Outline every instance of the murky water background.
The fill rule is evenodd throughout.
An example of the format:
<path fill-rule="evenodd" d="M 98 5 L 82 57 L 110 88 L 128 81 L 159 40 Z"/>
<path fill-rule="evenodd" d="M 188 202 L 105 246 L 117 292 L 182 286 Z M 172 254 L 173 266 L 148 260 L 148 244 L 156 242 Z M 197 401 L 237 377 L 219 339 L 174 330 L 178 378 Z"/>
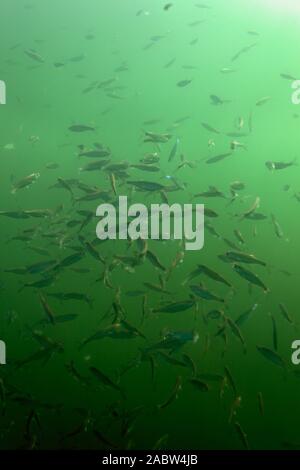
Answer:
<path fill-rule="evenodd" d="M 1 366 L 2 390 L 1 448 L 106 448 L 237 449 L 246 447 L 238 428 L 245 433 L 251 449 L 275 449 L 299 446 L 298 425 L 299 377 L 290 359 L 292 341 L 298 338 L 299 234 L 299 165 L 270 172 L 264 162 L 289 162 L 298 157 L 300 110 L 291 103 L 291 82 L 299 76 L 299 10 L 294 3 L 231 0 L 175 1 L 164 11 L 165 1 L 103 0 L 1 1 L 0 78 L 7 83 L 7 104 L 0 107 L 1 124 L 0 155 L 2 212 L 47 208 L 53 211 L 49 217 L 19 219 L 1 216 L 1 338 L 6 342 L 8 365 Z M 114 172 L 117 194 L 130 196 L 132 202 L 162 202 L 160 193 L 135 192 L 127 181 L 154 181 L 167 186 L 176 180 L 181 189 L 167 194 L 169 203 L 190 203 L 192 196 L 214 186 L 224 193 L 226 198 L 193 198 L 219 215 L 205 220 L 220 234 L 216 236 L 206 229 L 204 250 L 188 253 L 178 241 L 148 241 L 148 249 L 156 255 L 167 271 L 158 270 L 142 255 L 141 264 L 133 267 L 126 261 L 116 263 L 117 254 L 136 260 L 142 249 L 137 243 L 110 241 L 95 246 L 105 265 L 91 255 L 78 238 L 80 225 L 66 225 L 73 220 L 83 221 L 80 209 L 94 212 L 102 200 L 74 203 L 67 188 L 50 188 L 59 181 L 77 180 L 72 187 L 75 199 L 88 194 L 78 188 L 78 182 L 108 191 L 111 203 L 115 201 L 108 171 L 80 172 L 79 168 L 93 159 L 78 156 L 80 144 L 91 150 L 96 142 L 111 150 L 111 162 L 138 163 L 146 153 L 158 152 L 160 170 L 154 174 L 129 167 L 125 176 Z M 121 375 L 124 368 L 170 331 L 182 332 L 196 330 L 200 338 L 169 354 L 180 361 L 186 353 L 196 366 L 196 378 L 208 373 L 221 375 L 221 381 L 202 380 L 210 387 L 208 392 L 199 391 L 191 382 L 193 371 L 187 366 L 172 365 L 155 350 L 154 363 L 147 357 Z M 64 269 L 57 269 L 53 285 L 40 289 L 21 286 L 47 277 L 48 273 L 19 275 L 5 271 L 53 258 L 57 263 L 78 249 L 85 253 L 81 261 Z M 242 265 L 257 275 L 270 291 L 266 293 L 240 277 L 217 256 L 231 250 L 252 253 L 267 265 Z M 226 300 L 225 305 L 197 298 L 197 307 L 177 313 L 150 313 L 164 302 L 187 300 L 191 294 L 189 285 L 201 282 L 210 290 Z M 78 348 L 84 339 L 117 321 L 113 307 L 119 287 L 120 316 L 144 335 L 122 339 L 104 338 Z M 257 303 L 257 307 L 240 328 L 247 350 L 225 321 L 225 335 L 216 335 L 225 320 L 208 318 L 207 313 L 220 307 L 233 320 Z M 55 352 L 48 361 L 33 361 L 20 366 L 20 362 L 46 346 L 34 338 L 34 330 L 63 346 L 63 352 Z M 199 263 L 210 267 L 233 285 L 232 289 L 203 275 L 183 286 L 183 282 Z M 286 362 L 286 372 L 259 353 L 256 345 L 275 350 L 270 312 L 275 319 L 278 336 L 277 354 Z M 37 324 L 46 317 L 38 295 L 42 292 L 55 315 L 78 314 L 76 320 L 53 324 Z M 84 302 L 73 300 L 59 302 L 48 294 L 75 292 L 87 294 L 92 300 L 91 308 Z M 160 284 L 159 275 L 166 281 L 171 264 L 179 253 L 181 257 L 164 286 L 172 295 L 151 291 L 143 283 Z M 115 389 L 102 386 L 89 368 L 97 367 L 126 393 L 126 399 Z M 266 216 L 264 220 L 241 220 L 241 215 L 260 197 L 258 212 Z M 146 131 L 173 136 L 166 144 L 143 143 Z M 229 151 L 233 139 L 247 147 L 235 149 L 229 157 L 215 164 L 204 163 L 209 158 Z M 34 184 L 11 193 L 16 182 L 35 172 L 41 175 Z M 94 216 L 79 234 L 93 243 L 97 220 Z M 159 410 L 171 395 L 178 375 L 183 383 L 176 400 Z M 74 379 L 65 366 L 72 361 L 80 376 L 89 379 L 88 385 Z M 241 180 L 245 186 L 231 203 L 230 183 Z M 95 127 L 94 131 L 75 133 L 68 129 L 75 124 Z M 270 218 L 273 213 L 283 233 L 278 237 Z M 180 142 L 174 159 L 167 160 L 177 137 Z M 280 313 L 279 302 L 287 308 L 292 324 Z M 209 95 L 230 101 L 215 106 Z M 179 169 L 181 155 L 193 165 Z M 263 395 L 264 415 L 259 411 L 258 392 Z M 241 396 L 241 405 L 230 418 L 236 398 Z M 232 231 L 239 230 L 245 242 L 240 244 Z M 137 290 L 145 291 L 146 297 L 127 295 Z M 209 132 L 200 123 L 207 123 L 220 133 Z M 47 250 L 48 254 L 37 254 L 31 247 Z M 249 46 L 253 47 L 232 60 L 236 53 Z M 182 80 L 192 80 L 186 87 L 177 86 Z M 246 134 L 235 138 L 225 135 L 233 132 Z M 224 368 L 232 374 L 236 393 Z M 107 267 L 109 286 L 102 282 Z M 54 170 L 45 166 L 51 162 L 59 164 Z M 270 98 L 260 106 L 255 104 L 266 96 Z M 236 249 L 230 248 L 224 238 L 235 244 Z M 74 272 L 75 266 L 89 272 Z M 148 302 L 143 316 L 143 300 Z"/>

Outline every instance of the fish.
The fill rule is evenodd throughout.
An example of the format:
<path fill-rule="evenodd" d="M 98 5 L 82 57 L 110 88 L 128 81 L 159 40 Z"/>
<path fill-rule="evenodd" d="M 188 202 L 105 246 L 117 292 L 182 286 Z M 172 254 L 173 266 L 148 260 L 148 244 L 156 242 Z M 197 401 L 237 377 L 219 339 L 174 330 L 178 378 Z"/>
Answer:
<path fill-rule="evenodd" d="M 232 421 L 233 416 L 236 416 L 237 413 L 237 409 L 240 408 L 241 404 L 242 398 L 241 396 L 237 396 L 234 400 L 231 406 L 230 413 L 228 421 L 230 424 Z"/>
<path fill-rule="evenodd" d="M 237 239 L 241 244 L 245 244 L 245 241 L 241 233 L 238 229 L 234 229 L 234 231 L 233 232 Z"/>
<path fill-rule="evenodd" d="M 194 5 L 198 8 L 205 9 L 211 9 L 212 7 L 210 5 L 202 3 L 200 3 L 202 4 L 198 3 Z"/>
<path fill-rule="evenodd" d="M 188 25 L 191 27 L 194 27 L 199 25 L 203 23 L 205 21 L 203 20 L 197 20 L 192 22 L 191 21 Z"/>
<path fill-rule="evenodd" d="M 142 191 L 148 191 L 150 192 L 161 191 L 165 190 L 166 186 L 162 185 L 161 183 L 145 181 L 138 181 L 128 180 L 127 183 L 128 184 L 133 186 Z"/>
<path fill-rule="evenodd" d="M 160 285 L 155 284 L 147 282 L 143 282 L 144 286 L 151 290 L 155 292 L 162 293 L 169 295 L 172 295 L 172 293 L 166 290 Z"/>
<path fill-rule="evenodd" d="M 227 365 L 224 366 L 225 375 L 234 393 L 234 396 L 237 397 L 238 397 L 238 394 L 236 385 L 232 374 Z"/>
<path fill-rule="evenodd" d="M 238 253 L 239 249 L 239 246 L 235 245 L 237 244 L 235 243 L 229 239 L 222 237 L 221 238 L 226 244 L 227 245 L 233 250 L 237 251 Z M 226 258 L 226 256 L 223 257 Z"/>
<path fill-rule="evenodd" d="M 184 301 L 179 301 L 162 305 L 156 308 L 152 309 L 153 314 L 154 313 L 176 313 L 184 311 L 194 307 L 195 305 L 195 301 L 193 300 L 182 300 Z"/>
<path fill-rule="evenodd" d="M 230 183 L 230 188 L 235 191 L 239 191 L 245 189 L 245 184 L 243 182 L 239 181 L 232 181 L 234 182 Z"/>
<path fill-rule="evenodd" d="M 239 50 L 231 59 L 232 62 L 236 60 L 243 54 L 249 51 L 254 47 L 258 44 L 257 43 L 253 43 L 253 44 L 244 47 Z"/>
<path fill-rule="evenodd" d="M 201 264 L 202 265 L 198 265 L 198 269 L 204 274 L 213 280 L 217 282 L 223 283 L 229 287 L 232 287 L 231 283 L 230 283 L 222 276 L 215 271 L 205 265 Z"/>
<path fill-rule="evenodd" d="M 208 392 L 210 389 L 209 385 L 201 379 L 200 379 L 196 377 L 192 378 L 189 378 L 188 381 L 191 384 L 199 391 L 204 392 Z"/>
<path fill-rule="evenodd" d="M 23 275 L 27 273 L 27 271 L 26 267 L 24 268 L 14 268 L 4 269 L 4 272 L 18 275 Z"/>
<path fill-rule="evenodd" d="M 234 425 L 237 433 L 240 439 L 246 450 L 248 450 L 250 449 L 247 435 L 242 428 L 239 422 L 235 422 Z"/>
<path fill-rule="evenodd" d="M 167 270 L 165 266 L 163 266 L 158 257 L 152 251 L 148 250 L 147 249 L 146 256 L 149 261 L 150 261 L 153 266 L 164 272 L 168 271 Z"/>
<path fill-rule="evenodd" d="M 166 448 L 168 439 L 169 439 L 169 435 L 168 434 L 164 434 L 166 435 L 161 436 L 155 443 L 152 448 L 152 450 L 162 450 Z"/>
<path fill-rule="evenodd" d="M 239 327 L 234 320 L 233 321 L 230 317 L 226 317 L 226 321 L 229 325 L 233 334 L 239 339 L 245 351 L 245 340 L 241 332 Z"/>
<path fill-rule="evenodd" d="M 256 106 L 261 106 L 268 102 L 271 98 L 270 96 L 265 96 L 267 97 L 264 97 L 260 99 L 256 102 Z"/>
<path fill-rule="evenodd" d="M 44 218 L 52 216 L 54 214 L 52 210 L 48 209 L 28 209 L 23 212 L 30 217 L 37 218 Z"/>
<path fill-rule="evenodd" d="M 167 399 L 167 400 L 162 403 L 156 406 L 158 410 L 162 410 L 164 409 L 174 402 L 178 397 L 179 392 L 182 390 L 182 380 L 181 376 L 176 377 L 176 381 L 173 389 L 170 395 Z"/>
<path fill-rule="evenodd" d="M 47 295 L 56 299 L 60 301 L 77 300 L 86 302 L 90 307 L 92 304 L 92 300 L 87 294 L 83 294 L 78 292 L 66 292 L 68 293 L 60 292 L 57 292 L 53 293 L 48 293 Z"/>
<path fill-rule="evenodd" d="M 168 68 L 170 67 L 175 63 L 176 59 L 177 58 L 173 58 L 164 65 L 164 68 Z"/>
<path fill-rule="evenodd" d="M 79 349 L 83 348 L 85 346 L 91 342 L 101 340 L 105 338 L 118 339 L 120 340 L 133 339 L 140 337 L 145 338 L 143 334 L 123 320 L 116 322 L 109 326 L 98 330 L 90 336 L 84 339 L 81 343 Z"/>
<path fill-rule="evenodd" d="M 230 156 L 232 156 L 232 152 L 229 152 L 221 154 L 211 157 L 204 162 L 207 164 L 213 164 L 223 160 L 229 157 Z"/>
<path fill-rule="evenodd" d="M 286 368 L 286 366 L 285 362 L 280 355 L 276 352 L 267 347 L 261 346 L 256 346 L 257 351 L 270 362 L 284 369 Z"/>
<path fill-rule="evenodd" d="M 55 320 L 54 325 L 68 322 L 76 320 L 79 316 L 78 314 L 74 313 L 69 313 L 71 314 L 67 314 L 55 315 Z M 42 325 L 40 326 L 46 326 L 50 324 L 54 324 L 48 319 L 43 319 L 36 323 L 36 326 Z"/>
<path fill-rule="evenodd" d="M 31 216 L 24 211 L 0 211 L 0 216 L 3 216 L 15 219 L 26 219 L 30 217 Z"/>
<path fill-rule="evenodd" d="M 297 78 L 289 74 L 283 73 L 281 73 L 280 76 L 281 78 L 293 81 L 296 81 L 297 79 Z"/>
<path fill-rule="evenodd" d="M 216 106 L 232 102 L 229 100 L 224 100 L 218 96 L 213 94 L 210 95 L 211 104 L 215 105 Z"/>
<path fill-rule="evenodd" d="M 25 283 L 19 290 L 19 292 L 23 290 L 25 288 L 33 288 L 40 289 L 51 286 L 55 281 L 55 277 L 50 277 L 50 276 L 41 279 L 37 281 L 35 281 L 31 283 Z"/>
<path fill-rule="evenodd" d="M 234 252 L 236 251 L 226 251 L 225 255 L 230 261 L 235 262 L 250 264 L 255 264 L 263 266 L 266 266 L 266 262 L 263 261 L 257 258 L 252 254 L 245 253 L 240 251 Z"/>
<path fill-rule="evenodd" d="M 237 138 L 246 137 L 248 134 L 244 132 L 228 132 L 226 135 L 229 137 Z"/>
<path fill-rule="evenodd" d="M 96 160 L 98 161 L 94 161 L 90 162 L 82 167 L 79 168 L 80 173 L 81 172 L 90 171 L 97 171 L 102 169 L 108 164 L 110 160 Z"/>
<path fill-rule="evenodd" d="M 73 201 L 74 196 L 72 187 L 67 180 L 64 179 L 60 177 L 57 178 L 57 179 L 59 187 L 60 187 L 68 191 L 69 192 L 72 199 Z"/>
<path fill-rule="evenodd" d="M 257 286 L 263 289 L 264 292 L 268 294 L 269 290 L 266 286 L 258 277 L 258 276 L 253 273 L 240 265 L 236 264 L 233 264 L 233 268 L 236 273 L 241 277 L 248 281 L 249 283 Z"/>
<path fill-rule="evenodd" d="M 151 172 L 158 172 L 160 171 L 160 167 L 156 165 L 152 164 L 148 163 L 146 163 L 130 164 L 130 168 L 134 168 L 142 171 Z"/>
<path fill-rule="evenodd" d="M 205 381 L 210 382 L 222 382 L 223 378 L 224 379 L 223 375 L 219 374 L 212 373 L 208 372 L 201 372 L 203 373 L 198 373 L 197 377 Z"/>
<path fill-rule="evenodd" d="M 95 131 L 95 128 L 91 126 L 89 126 L 82 124 L 74 124 L 69 127 L 68 130 L 75 133 L 80 133 L 90 131 Z"/>
<path fill-rule="evenodd" d="M 52 260 L 50 259 L 51 260 L 42 261 L 35 263 L 26 266 L 25 269 L 28 274 L 35 274 L 42 273 L 50 269 L 57 264 L 57 260 L 53 259 Z"/>
<path fill-rule="evenodd" d="M 182 367 L 186 367 L 186 366 L 185 362 L 178 359 L 173 356 L 169 353 L 167 353 L 163 351 L 157 351 L 159 357 L 166 361 L 167 363 L 172 365 Z"/>
<path fill-rule="evenodd" d="M 144 142 L 162 143 L 166 143 L 167 142 L 171 139 L 172 135 L 168 133 L 166 134 L 160 134 L 148 131 L 145 131 L 145 135 Z"/>
<path fill-rule="evenodd" d="M 87 150 L 83 150 L 77 155 L 80 157 L 85 156 L 83 157 L 94 158 L 105 158 L 110 156 L 111 154 L 110 150 L 101 148 L 103 149 Z"/>
<path fill-rule="evenodd" d="M 32 49 L 27 49 L 29 50 L 25 50 L 24 53 L 33 60 L 39 63 L 43 63 L 45 62 L 43 58 L 34 50 Z"/>
<path fill-rule="evenodd" d="M 160 157 L 158 153 L 156 152 L 152 153 L 145 154 L 143 158 L 139 161 L 144 164 L 149 164 L 149 165 L 157 163 L 160 161 Z"/>
<path fill-rule="evenodd" d="M 224 318 L 224 312 L 221 310 L 213 309 L 208 312 L 206 316 L 208 320 L 209 319 L 217 319 Z"/>
<path fill-rule="evenodd" d="M 265 220 L 269 217 L 267 215 L 260 213 L 256 212 L 252 212 L 249 214 L 247 214 L 243 216 L 243 218 L 251 220 L 259 221 L 260 220 Z"/>
<path fill-rule="evenodd" d="M 182 80 L 178 82 L 177 81 L 177 86 L 181 88 L 188 86 L 192 81 L 193 80 Z"/>
<path fill-rule="evenodd" d="M 225 196 L 223 192 L 219 191 L 216 187 L 212 186 L 209 186 L 208 190 L 206 191 L 195 194 L 194 197 L 206 197 L 210 198 L 211 197 L 218 197 L 225 198 Z"/>
<path fill-rule="evenodd" d="M 84 239 L 83 237 L 79 236 L 79 238 L 85 248 L 90 255 L 95 259 L 103 264 L 105 264 L 105 260 L 104 259 L 97 250 L 92 243 Z"/>
<path fill-rule="evenodd" d="M 275 214 L 271 214 L 271 219 L 274 229 L 275 233 L 278 238 L 283 238 L 283 233 L 282 229 L 279 224 L 274 215 Z"/>
<path fill-rule="evenodd" d="M 258 392 L 257 397 L 258 401 L 258 405 L 259 411 L 262 417 L 265 413 L 264 408 L 264 404 L 262 392 Z"/>
<path fill-rule="evenodd" d="M 93 434 L 99 442 L 103 445 L 103 444 L 108 448 L 112 449 L 116 449 L 118 447 L 117 444 L 108 439 L 104 436 L 102 432 L 95 428 L 93 428 Z"/>
<path fill-rule="evenodd" d="M 258 305 L 256 304 L 254 304 L 254 305 L 241 314 L 239 316 L 235 321 L 236 325 L 239 327 L 241 327 L 250 317 L 253 311 L 256 310 Z"/>
<path fill-rule="evenodd" d="M 30 355 L 15 362 L 15 366 L 17 369 L 22 368 L 26 365 L 30 364 L 33 362 L 38 361 L 42 361 L 42 364 L 45 366 L 53 356 L 55 352 L 62 352 L 60 351 L 56 351 L 53 347 L 49 346 L 45 347 L 42 347 Z"/>
<path fill-rule="evenodd" d="M 59 164 L 55 162 L 48 162 L 50 163 L 46 164 L 45 168 L 50 170 L 54 170 L 58 168 L 59 168 Z"/>
<path fill-rule="evenodd" d="M 81 261 L 84 256 L 84 252 L 82 251 L 78 251 L 80 252 L 69 255 L 58 262 L 57 267 L 59 269 L 68 267 L 80 261 Z"/>
<path fill-rule="evenodd" d="M 48 304 L 46 298 L 43 294 L 40 293 L 40 301 L 45 313 L 47 318 L 49 322 L 53 325 L 55 324 L 55 316 L 52 310 Z"/>
<path fill-rule="evenodd" d="M 292 167 L 292 166 L 297 165 L 296 159 L 295 159 L 291 161 L 283 162 L 269 161 L 265 162 L 266 167 L 271 171 L 276 170 L 280 170 Z"/>
<path fill-rule="evenodd" d="M 241 149 L 247 150 L 247 146 L 243 143 L 235 140 L 230 142 L 230 148 L 233 152 L 234 151 L 238 148 L 243 148 Z"/>
<path fill-rule="evenodd" d="M 219 134 L 220 134 L 220 131 L 216 129 L 208 124 L 204 122 L 201 123 L 201 124 L 203 128 L 212 133 Z"/>
<path fill-rule="evenodd" d="M 59 68 L 63 67 L 64 66 L 66 65 L 62 62 L 54 62 L 54 67 Z"/>
<path fill-rule="evenodd" d="M 199 285 L 191 285 L 190 288 L 193 293 L 194 294 L 199 297 L 205 300 L 215 301 L 223 303 L 226 301 L 224 299 L 211 292 L 207 289 L 201 284 L 197 284 Z"/>
<path fill-rule="evenodd" d="M 156 42 L 157 42 L 165 38 L 165 36 L 163 35 L 153 35 L 155 36 L 151 36 L 150 39 L 151 41 Z"/>
<path fill-rule="evenodd" d="M 117 391 L 121 394 L 123 398 L 125 398 L 125 394 L 123 390 L 121 389 L 119 385 L 112 381 L 110 378 L 97 368 L 93 366 L 89 366 L 89 370 L 94 377 L 105 387 L 113 389 Z"/>
<path fill-rule="evenodd" d="M 279 308 L 282 315 L 290 324 L 292 324 L 294 323 L 290 315 L 289 314 L 287 309 L 284 304 L 280 303 L 279 304 Z"/>
<path fill-rule="evenodd" d="M 196 343 L 198 340 L 199 336 L 197 332 L 193 330 L 194 331 L 168 331 L 164 332 L 164 336 L 160 341 L 153 344 L 145 348 L 144 352 L 149 355 L 149 353 L 158 353 L 162 351 L 168 351 L 169 356 L 170 355 L 176 352 L 189 342 Z"/>
<path fill-rule="evenodd" d="M 184 360 L 184 365 L 190 369 L 191 369 L 193 377 L 195 377 L 197 372 L 197 367 L 195 363 L 191 357 L 186 353 L 183 353 L 182 356 L 183 362 Z M 195 342 L 197 341 L 192 341 Z M 198 339 L 198 336 L 197 337 Z"/>
<path fill-rule="evenodd" d="M 40 176 L 40 173 L 36 172 L 37 173 L 33 173 L 25 177 L 13 184 L 12 188 L 11 193 L 14 194 L 21 189 L 22 189 L 26 188 L 30 186 L 38 180 Z"/>
<path fill-rule="evenodd" d="M 235 72 L 235 70 L 231 68 L 227 67 L 223 67 L 220 71 L 222 73 L 227 74 Z"/>
<path fill-rule="evenodd" d="M 218 213 L 215 211 L 209 208 L 205 205 L 204 208 L 204 213 L 205 217 L 214 218 L 218 217 Z"/>
<path fill-rule="evenodd" d="M 80 55 L 73 56 L 69 59 L 67 60 L 74 63 L 81 62 L 83 59 L 84 61 L 85 55 L 86 54 L 78 54 Z"/>
<path fill-rule="evenodd" d="M 246 218 L 252 215 L 260 205 L 260 198 L 258 195 L 255 200 L 253 204 L 250 207 L 250 208 L 243 213 L 242 212 L 241 219 L 242 219 Z"/>
<path fill-rule="evenodd" d="M 175 143 L 171 150 L 170 154 L 169 155 L 168 162 L 172 161 L 175 157 L 178 149 L 178 146 L 180 142 L 181 141 L 177 138 Z"/>

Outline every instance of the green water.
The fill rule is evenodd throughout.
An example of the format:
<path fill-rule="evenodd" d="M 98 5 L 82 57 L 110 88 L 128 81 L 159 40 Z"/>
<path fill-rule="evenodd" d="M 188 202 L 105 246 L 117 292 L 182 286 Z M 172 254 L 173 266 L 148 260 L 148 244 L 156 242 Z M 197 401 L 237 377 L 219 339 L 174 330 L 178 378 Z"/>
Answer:
<path fill-rule="evenodd" d="M 299 9 L 296 2 L 229 0 L 174 0 L 167 11 L 163 0 L 46 0 L 40 1 L 0 0 L 0 79 L 6 82 L 8 104 L 0 106 L 1 125 L 0 152 L 1 184 L 1 211 L 52 210 L 46 217 L 13 218 L 1 215 L 0 336 L 7 346 L 7 364 L 1 366 L 1 448 L 93 449 L 112 448 L 153 449 L 241 449 L 246 447 L 237 429 L 243 429 L 251 449 L 278 449 L 299 446 L 299 369 L 291 363 L 291 342 L 298 338 L 299 240 L 298 165 L 270 172 L 264 162 L 290 162 L 298 156 L 300 111 L 291 102 L 291 83 L 298 73 Z M 76 211 L 94 212 L 103 199 L 81 202 L 75 200 L 97 190 L 105 190 L 110 203 L 116 202 L 108 170 L 84 172 L 78 169 L 98 158 L 79 157 L 80 150 L 95 150 L 94 142 L 110 149 L 111 162 L 138 163 L 147 153 L 157 153 L 159 172 L 148 172 L 128 166 L 123 172 L 113 171 L 117 195 L 129 195 L 131 203 L 160 203 L 165 195 L 170 203 L 203 203 L 219 216 L 204 219 L 218 234 L 205 230 L 205 245 L 201 251 L 186 251 L 179 240 L 149 241 L 146 247 L 134 242 L 112 240 L 95 244 L 97 218 L 93 214 L 80 231 L 84 217 Z M 218 256 L 235 250 L 253 254 L 267 266 L 237 263 L 258 276 L 268 288 L 267 293 L 243 279 Z M 170 360 L 189 356 L 196 368 L 171 364 L 153 347 L 169 332 L 195 332 L 200 336 L 197 342 L 190 341 L 175 350 L 166 349 Z M 201 283 L 211 292 L 226 300 L 224 304 L 197 298 L 193 308 L 177 313 L 154 313 L 162 304 L 190 299 L 192 293 L 188 285 Z M 181 284 L 199 263 L 205 265 L 225 278 L 233 287 L 212 280 L 203 273 L 189 283 Z M 141 180 L 176 186 L 175 192 L 140 192 L 127 182 Z M 107 337 L 79 346 L 92 335 L 119 322 L 127 333 L 123 339 Z M 263 356 L 256 346 L 275 351 L 271 313 L 275 321 L 278 335 L 277 355 L 285 361 L 285 370 Z M 12 268 L 21 268 L 52 259 L 56 268 L 36 274 L 6 272 Z M 236 336 L 226 318 L 234 319 L 256 306 L 239 331 L 245 344 Z M 85 293 L 93 303 L 75 300 L 56 300 L 51 293 Z M 254 212 L 265 215 L 263 221 L 242 218 L 259 196 L 261 202 Z M 41 174 L 34 184 L 11 193 L 21 179 L 33 173 Z M 167 143 L 144 142 L 146 132 L 172 135 Z M 242 143 L 226 159 L 210 164 L 205 162 L 211 157 L 229 152 L 232 140 Z M 112 380 L 115 387 L 103 386 L 89 368 L 95 367 Z M 210 185 L 218 188 L 226 197 L 191 197 L 207 191 Z M 79 250 L 83 259 L 63 269 L 61 261 Z M 54 324 L 49 323 L 40 300 L 41 292 L 54 314 Z M 54 283 L 41 289 L 21 286 L 50 277 Z M 156 268 L 145 255 L 147 249 L 158 257 L 166 271 Z M 194 375 L 210 388 L 205 392 L 196 388 L 191 381 Z M 246 186 L 232 197 L 230 183 L 240 181 Z M 73 125 L 91 126 L 95 130 L 78 133 L 68 129 Z M 152 291 L 143 282 L 160 285 L 172 294 Z M 176 381 L 181 379 L 181 388 L 168 406 L 163 406 L 172 395 Z M 91 256 L 85 241 L 89 241 L 105 262 Z M 37 352 L 53 352 L 40 360 L 25 362 Z M 76 319 L 59 323 L 55 317 L 76 313 Z M 72 363 L 82 379 L 76 380 L 65 366 Z M 178 137 L 179 145 L 174 159 L 168 163 L 169 154 Z M 213 308 L 223 312 L 217 320 L 207 315 Z M 279 303 L 285 304 L 291 323 L 280 312 Z M 214 105 L 209 95 L 230 101 Z M 274 215 L 281 229 L 277 235 L 270 215 Z M 264 413 L 259 412 L 258 392 L 263 397 Z M 208 373 L 221 376 L 217 382 L 203 377 Z M 200 123 L 210 124 L 218 133 L 209 132 Z M 241 397 L 241 404 L 231 416 L 234 402 Z M 124 319 L 145 337 L 125 327 Z M 239 230 L 245 243 L 238 241 L 233 230 Z M 181 156 L 190 163 L 179 169 Z M 231 384 L 226 370 L 230 370 L 235 386 Z M 177 86 L 183 80 L 191 81 L 184 87 Z M 136 296 L 128 295 L 137 290 L 145 292 Z M 252 46 L 232 60 L 240 50 Z M 225 240 L 235 244 L 235 249 L 230 248 Z M 53 161 L 58 168 L 46 168 Z M 170 272 L 174 259 L 180 260 Z M 267 96 L 266 103 L 255 104 Z M 229 137 L 232 132 L 245 135 Z M 280 74 L 292 75 L 286 80 Z"/>

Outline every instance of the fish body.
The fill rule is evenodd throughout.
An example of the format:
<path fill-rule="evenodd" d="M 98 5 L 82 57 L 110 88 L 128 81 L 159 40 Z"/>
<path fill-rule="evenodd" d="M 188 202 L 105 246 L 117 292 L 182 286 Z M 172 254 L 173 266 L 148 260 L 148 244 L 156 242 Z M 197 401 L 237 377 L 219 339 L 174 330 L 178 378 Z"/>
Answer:
<path fill-rule="evenodd" d="M 252 254 L 245 253 L 240 251 L 226 251 L 225 255 L 230 261 L 235 262 L 250 264 L 257 264 L 262 266 L 266 266 L 265 262 L 257 258 Z"/>
<path fill-rule="evenodd" d="M 265 285 L 258 277 L 257 275 L 246 269 L 240 265 L 235 264 L 234 263 L 233 268 L 240 276 L 246 280 L 251 284 L 255 285 L 263 289 L 265 293 L 269 292 L 269 290 Z"/>
<path fill-rule="evenodd" d="M 27 50 L 25 50 L 24 53 L 33 60 L 40 63 L 44 63 L 44 59 L 35 51 L 31 49 Z"/>
<path fill-rule="evenodd" d="M 72 132 L 79 133 L 90 131 L 95 131 L 95 128 L 90 126 L 79 124 L 74 124 L 76 125 L 72 125 L 67 129 Z"/>
<path fill-rule="evenodd" d="M 284 361 L 278 353 L 274 351 L 269 348 L 262 346 L 257 346 L 258 353 L 259 351 L 261 355 L 262 355 L 270 362 L 280 367 L 285 369 L 286 367 L 286 365 Z"/>
<path fill-rule="evenodd" d="M 220 131 L 206 123 L 202 122 L 201 124 L 203 128 L 212 133 L 219 134 L 220 134 Z"/>
<path fill-rule="evenodd" d="M 89 158 L 105 158 L 109 156 L 111 154 L 109 150 L 105 149 L 97 149 L 95 150 L 91 150 L 81 151 L 78 156 L 81 157 L 83 156 Z"/>
<path fill-rule="evenodd" d="M 192 81 L 193 80 L 182 80 L 178 82 L 177 81 L 177 86 L 181 88 L 188 86 Z"/>
<path fill-rule="evenodd" d="M 180 140 L 177 138 L 175 143 L 171 150 L 168 160 L 168 162 L 172 161 L 175 157 L 178 149 L 178 147 Z"/>
<path fill-rule="evenodd" d="M 88 368 L 90 371 L 102 385 L 106 387 L 111 388 L 121 393 L 121 394 L 124 398 L 124 393 L 121 388 L 106 375 L 97 368 L 92 366 Z"/>
<path fill-rule="evenodd" d="M 190 288 L 195 295 L 205 300 L 215 301 L 223 303 L 226 301 L 223 299 L 211 292 L 200 284 L 196 285 L 191 285 Z"/>
<path fill-rule="evenodd" d="M 55 323 L 55 316 L 48 303 L 44 295 L 42 294 L 40 294 L 40 301 L 46 315 L 46 316 L 52 325 L 56 324 Z"/>
<path fill-rule="evenodd" d="M 38 173 L 33 173 L 27 176 L 13 184 L 11 193 L 14 194 L 21 189 L 26 188 L 33 184 L 40 177 L 40 173 L 36 172 Z"/>
<path fill-rule="evenodd" d="M 227 158 L 232 155 L 232 152 L 229 152 L 221 154 L 208 158 L 205 163 L 208 164 L 213 164 L 223 160 Z"/>
<path fill-rule="evenodd" d="M 176 313 L 184 311 L 194 307 L 195 303 L 195 301 L 191 300 L 186 300 L 184 301 L 180 301 L 168 304 L 163 305 L 154 309 L 153 310 L 154 313 Z"/>
<path fill-rule="evenodd" d="M 276 170 L 280 170 L 292 167 L 292 166 L 296 165 L 296 160 L 292 160 L 292 161 L 285 162 L 279 161 L 269 161 L 265 162 L 266 167 L 271 171 Z"/>

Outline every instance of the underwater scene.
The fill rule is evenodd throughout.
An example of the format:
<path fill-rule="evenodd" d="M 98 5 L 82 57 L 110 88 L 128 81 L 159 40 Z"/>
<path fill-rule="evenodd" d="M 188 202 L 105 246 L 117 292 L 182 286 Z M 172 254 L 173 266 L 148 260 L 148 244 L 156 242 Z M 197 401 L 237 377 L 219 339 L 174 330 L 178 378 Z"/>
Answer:
<path fill-rule="evenodd" d="M 299 149 L 300 121 L 299 0 L 0 0 L 0 166 L 1 182 L 0 223 L 1 264 L 0 273 L 0 449 L 195 450 L 260 450 L 299 449 L 300 338 L 299 287 L 300 184 Z"/>

